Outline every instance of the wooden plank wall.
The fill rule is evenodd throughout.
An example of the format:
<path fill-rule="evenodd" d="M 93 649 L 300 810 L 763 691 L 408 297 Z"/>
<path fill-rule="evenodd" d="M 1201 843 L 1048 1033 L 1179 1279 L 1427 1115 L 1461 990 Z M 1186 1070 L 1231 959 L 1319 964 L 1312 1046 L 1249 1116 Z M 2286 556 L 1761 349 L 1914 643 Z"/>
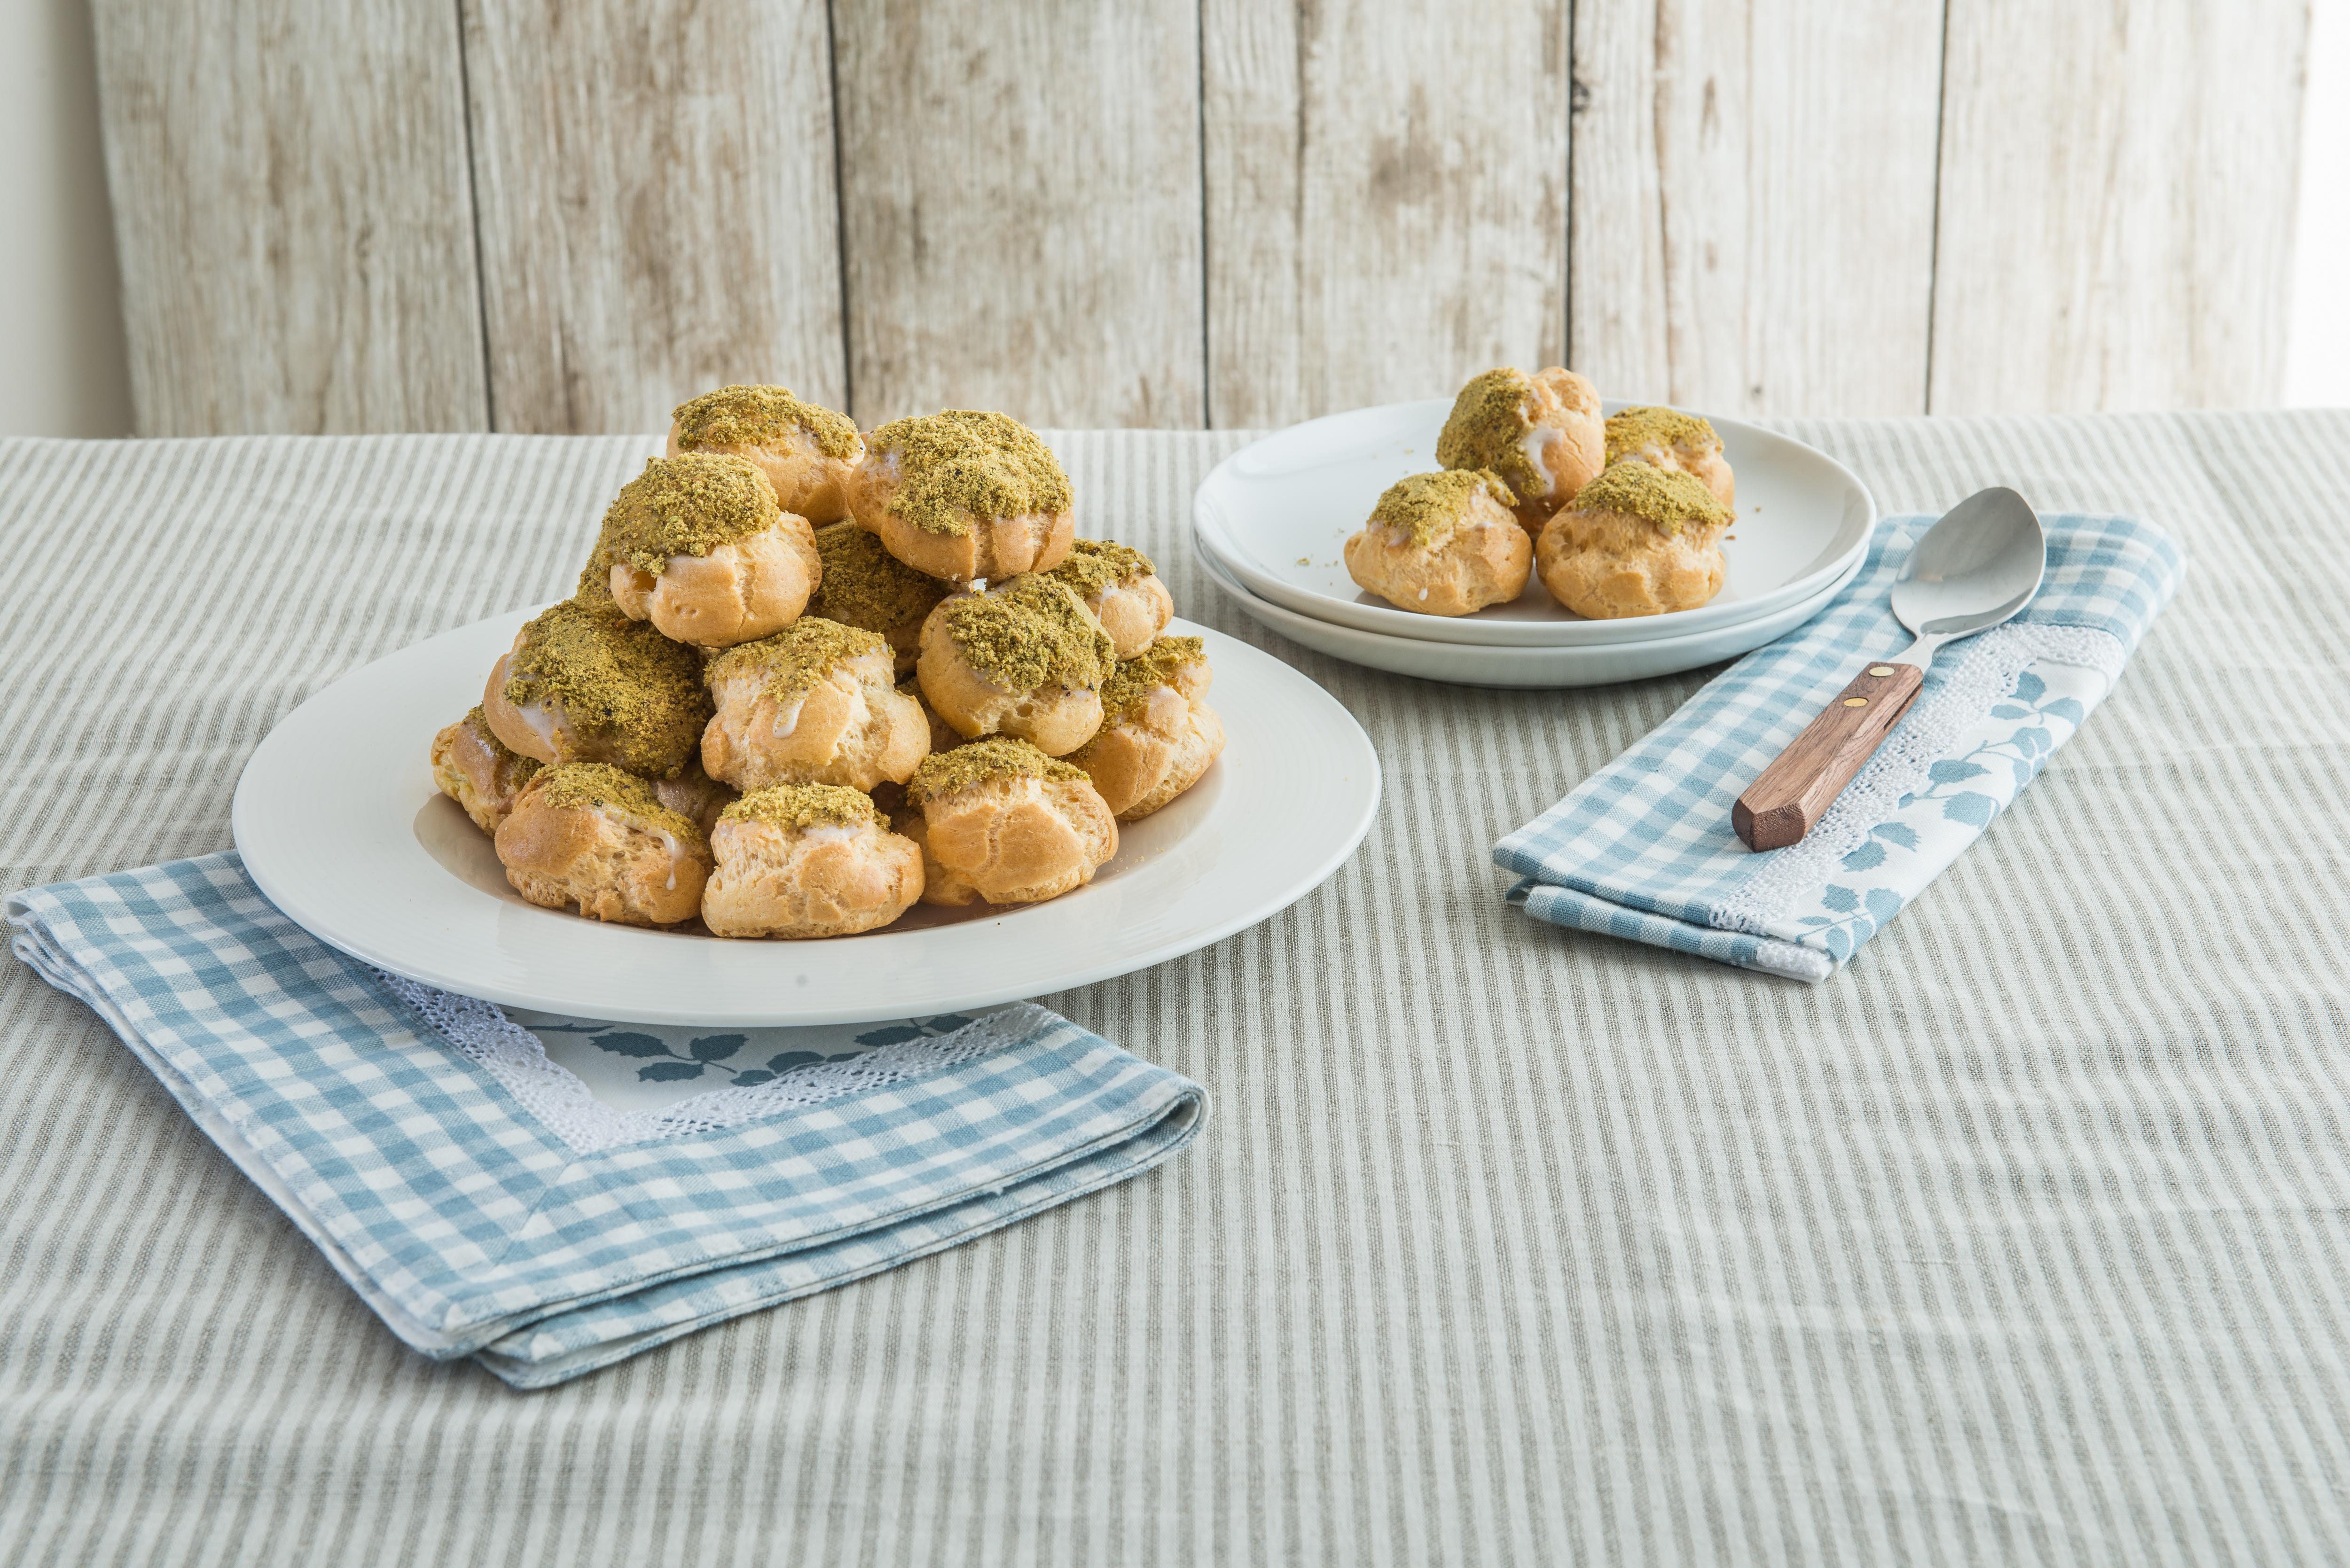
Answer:
<path fill-rule="evenodd" d="M 674 400 L 726 379 L 778 379 L 873 422 L 951 403 L 999 407 L 1040 425 L 1268 426 L 1366 403 L 1442 394 L 1491 363 L 1572 363 L 1614 395 L 1664 399 L 1727 414 L 1865 414 L 2261 404 L 2277 395 L 2307 0 L 1490 0 L 1472 10 L 1427 0 L 465 0 L 436 9 L 375 0 L 94 0 L 109 161 L 141 433 L 485 428 L 541 432 L 658 430 Z"/>

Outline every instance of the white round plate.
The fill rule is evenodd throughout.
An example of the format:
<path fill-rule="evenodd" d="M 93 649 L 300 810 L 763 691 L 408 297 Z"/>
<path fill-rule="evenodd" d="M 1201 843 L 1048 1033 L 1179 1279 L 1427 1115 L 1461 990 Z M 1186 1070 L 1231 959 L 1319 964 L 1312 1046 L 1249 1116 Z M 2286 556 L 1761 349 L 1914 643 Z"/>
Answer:
<path fill-rule="evenodd" d="M 1517 601 L 1456 618 L 1413 614 L 1359 589 L 1345 571 L 1340 546 L 1361 527 L 1381 491 L 1407 474 L 1435 469 L 1434 445 L 1452 400 L 1438 399 L 1359 410 L 1301 423 L 1253 443 L 1218 464 L 1194 494 L 1194 535 L 1202 549 L 1253 594 L 1305 616 L 1368 632 L 1422 640 L 1513 648 L 1588 646 L 1679 638 L 1770 614 L 1813 598 L 1864 556 L 1877 513 L 1872 496 L 1857 477 L 1826 454 L 1785 436 L 1733 420 L 1712 418 L 1736 477 L 1739 517 L 1722 548 L 1729 566 L 1722 590 L 1704 607 L 1661 616 L 1607 620 L 1585 619 L 1560 607 L 1534 579 Z"/>
<path fill-rule="evenodd" d="M 1255 597 L 1228 576 L 1195 540 L 1195 556 L 1243 611 L 1260 623 L 1309 648 L 1365 667 L 1439 681 L 1490 687 L 1562 688 L 1595 686 L 1672 673 L 1737 657 L 1788 633 L 1823 611 L 1861 566 L 1858 558 L 1814 597 L 1768 615 L 1681 637 L 1588 647 L 1506 648 L 1396 638 L 1319 620 Z"/>
<path fill-rule="evenodd" d="M 1369 826 L 1379 797 L 1379 764 L 1353 716 L 1313 681 L 1245 642 L 1178 620 L 1169 630 L 1206 639 L 1228 748 L 1198 785 L 1148 819 L 1120 826 L 1120 851 L 1087 887 L 1041 905 L 949 910 L 920 905 L 893 927 L 858 937 L 801 941 L 737 940 L 605 924 L 528 904 L 509 888 L 488 839 L 432 781 L 428 753 L 434 732 L 478 702 L 484 675 L 533 611 L 517 610 L 442 634 L 359 670 L 315 694 L 272 730 L 245 766 L 234 798 L 233 831 L 247 871 L 272 903 L 321 940 L 383 969 L 459 993 L 525 1008 L 613 1021 L 743 1026 L 839 1023 L 925 1015 L 1035 996 L 1120 975 L 1189 952 L 1270 917 L 1318 886 L 1349 857 Z"/>

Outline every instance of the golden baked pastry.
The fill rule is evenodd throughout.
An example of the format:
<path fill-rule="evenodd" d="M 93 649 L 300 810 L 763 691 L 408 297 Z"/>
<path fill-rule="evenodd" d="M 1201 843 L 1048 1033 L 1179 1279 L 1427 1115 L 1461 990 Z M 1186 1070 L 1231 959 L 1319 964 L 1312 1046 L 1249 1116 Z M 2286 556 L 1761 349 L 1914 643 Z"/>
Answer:
<path fill-rule="evenodd" d="M 900 694 L 910 697 L 920 705 L 929 725 L 931 750 L 933 753 L 951 749 L 963 743 L 966 739 L 942 720 L 922 693 L 918 680 L 910 678 L 899 681 L 897 689 Z"/>
<path fill-rule="evenodd" d="M 1703 606 L 1721 590 L 1727 568 L 1719 543 L 1732 515 L 1706 485 L 1686 472 L 1627 461 L 1611 467 L 1552 519 L 1536 545 L 1537 568 L 1545 586 L 1559 603 L 1580 616 L 1611 618 L 1667 613 Z"/>
<path fill-rule="evenodd" d="M 916 675 L 925 697 L 936 713 L 964 738 L 1003 734 L 1029 741 L 1049 755 L 1061 755 L 1084 743 L 1101 723 L 1100 689 L 1117 662 L 1111 639 L 1069 587 L 1050 575 L 1027 575 L 991 586 L 987 592 L 951 595 L 931 612 L 922 629 Z"/>
<path fill-rule="evenodd" d="M 638 926 L 671 925 L 691 919 L 697 912 L 712 860 L 707 840 L 694 822 L 660 805 L 644 779 L 601 763 L 568 763 L 543 769 L 525 785 L 495 836 L 496 852 L 515 889 L 531 902 L 557 909 L 576 905 L 584 917 Z"/>
<path fill-rule="evenodd" d="M 1086 772 L 1117 820 L 1128 823 L 1151 815 L 1196 784 L 1225 746 L 1222 721 L 1204 701 L 1212 676 L 1200 637 L 1160 638 L 1139 657 L 1121 662 L 1103 691 L 1104 723 L 1096 736 L 1066 758 Z M 1512 535 L 1520 531 L 1504 516 L 1504 524 Z"/>
<path fill-rule="evenodd" d="M 1511 367 L 1492 369 L 1472 379 L 1461 390 L 1439 438 L 1435 454 L 1440 466 L 1449 470 L 1492 470 L 1513 493 L 1513 509 L 1529 535 L 1538 535 L 1545 520 L 1602 471 L 1607 462 L 1600 399 L 1589 380 L 1575 373 L 1555 366 L 1530 376 Z"/>
<path fill-rule="evenodd" d="M 816 546 L 822 562 L 822 578 L 808 612 L 837 622 L 878 633 L 889 644 L 901 677 L 913 670 L 920 628 L 929 613 L 949 590 L 945 583 L 905 565 L 889 553 L 877 536 L 850 521 L 840 521 L 816 531 Z"/>
<path fill-rule="evenodd" d="M 784 784 L 831 784 L 866 791 L 885 779 L 904 782 L 929 751 L 929 727 L 919 705 L 895 691 L 894 665 L 888 646 L 878 634 L 809 616 L 771 637 L 727 649 L 710 659 L 705 676 L 717 708 L 702 738 L 702 760 L 709 775 L 745 792 Z"/>
<path fill-rule="evenodd" d="M 697 745 L 712 711 L 697 652 L 613 607 L 574 598 L 553 607 L 524 626 L 511 651 L 497 661 L 487 680 L 483 705 L 491 732 L 514 751 L 544 763 L 609 763 L 648 778 L 675 778 Z"/>
<path fill-rule="evenodd" d="M 1735 477 L 1723 453 L 1722 442 L 1708 420 L 1661 406 L 1640 406 L 1623 409 L 1605 421 L 1607 463 L 1633 461 L 1688 472 L 1702 482 L 1725 508 L 1735 508 Z"/>
<path fill-rule="evenodd" d="M 676 408 L 665 451 L 670 457 L 691 452 L 736 455 L 758 465 L 772 483 L 780 507 L 819 525 L 846 516 L 847 478 L 864 454 L 864 443 L 853 421 L 844 415 L 798 399 L 787 388 L 736 384 L 700 395 Z"/>
<path fill-rule="evenodd" d="M 809 939 L 857 933 L 889 924 L 918 900 L 925 886 L 921 851 L 914 842 L 891 831 L 872 800 L 857 790 L 832 784 L 777 785 L 752 792 L 726 807 L 711 839 L 717 867 L 703 893 L 701 914 L 712 931 L 723 937 Z"/>
<path fill-rule="evenodd" d="M 790 624 L 804 610 L 822 569 L 812 532 L 805 518 L 779 508 L 766 475 L 744 459 L 728 455 L 691 453 L 649 461 L 643 472 L 625 485 L 608 510 L 580 588 L 591 599 L 600 586 L 631 619 L 649 620 L 667 637 L 699 647 L 720 648 L 772 633 Z"/>
<path fill-rule="evenodd" d="M 1049 573 L 1074 590 L 1112 639 L 1117 659 L 1131 659 L 1147 649 L 1173 617 L 1172 597 L 1156 575 L 1153 564 L 1139 551 L 1115 542 L 1073 539 L 1069 555 Z"/>
<path fill-rule="evenodd" d="M 893 421 L 874 431 L 848 485 L 851 514 L 899 560 L 923 573 L 958 584 L 1049 570 L 1067 556 L 1074 535 L 1073 492 L 1060 463 L 1031 430 L 1002 413 L 951 410 L 935 415 Z"/>
<path fill-rule="evenodd" d="M 1052 898 L 1086 883 L 1117 851 L 1118 837 L 1115 818 L 1084 772 L 1023 742 L 1000 737 L 979 741 L 926 759 L 907 784 L 907 802 L 921 815 L 911 826 L 923 856 L 925 902 L 957 907 L 982 898 L 991 904 L 1030 903 Z"/>
<path fill-rule="evenodd" d="M 1444 617 L 1465 616 L 1495 603 L 1512 602 L 1523 593 L 1531 569 L 1533 547 L 1513 510 L 1514 499 L 1507 485 L 1490 470 L 1455 470 L 1408 476 L 1382 493 L 1364 527 L 1346 541 L 1342 552 L 1350 576 L 1357 585 L 1406 610 Z"/>
<path fill-rule="evenodd" d="M 511 810 L 516 794 L 543 764 L 536 759 L 522 755 L 500 741 L 489 727 L 484 709 L 477 705 L 463 719 L 439 731 L 432 743 L 431 759 L 434 779 L 441 791 L 457 802 L 483 832 L 494 834 Z"/>
<path fill-rule="evenodd" d="M 650 781 L 656 797 L 665 806 L 694 821 L 706 836 L 712 832 L 723 808 L 739 797 L 739 792 L 726 784 L 712 779 L 704 770 L 697 749 L 674 779 Z"/>

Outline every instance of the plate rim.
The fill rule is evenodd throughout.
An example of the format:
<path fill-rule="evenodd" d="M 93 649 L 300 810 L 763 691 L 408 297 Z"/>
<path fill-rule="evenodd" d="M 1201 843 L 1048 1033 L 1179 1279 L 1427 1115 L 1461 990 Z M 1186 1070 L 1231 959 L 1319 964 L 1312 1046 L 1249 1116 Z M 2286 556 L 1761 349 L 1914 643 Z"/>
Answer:
<path fill-rule="evenodd" d="M 1717 601 L 1692 609 L 1631 620 L 1481 621 L 1471 618 L 1425 618 L 1392 607 L 1343 600 L 1285 582 L 1243 560 L 1212 514 L 1211 489 L 1233 483 L 1227 472 L 1265 444 L 1320 425 L 1409 410 L 1431 412 L 1450 407 L 1451 399 L 1407 400 L 1335 412 L 1267 432 L 1219 462 L 1194 489 L 1191 523 L 1195 548 L 1211 554 L 1259 598 L 1314 620 L 1390 638 L 1511 649 L 1612 646 L 1695 635 L 1767 616 L 1815 597 L 1820 587 L 1846 573 L 1852 561 L 1864 556 L 1882 513 L 1867 483 L 1833 455 L 1794 436 L 1728 416 L 1701 415 L 1743 439 L 1786 444 L 1827 465 L 1857 497 L 1866 515 L 1854 541 L 1826 565 L 1779 587 L 1756 600 Z M 1650 625 L 1731 608 L 1737 609 L 1698 625 L 1649 634 Z M 1626 400 L 1603 400 L 1607 411 L 1637 405 Z"/>
<path fill-rule="evenodd" d="M 509 1006 L 629 1022 L 692 1026 L 766 1027 L 873 1022 L 908 1015 L 902 997 L 824 1007 L 654 1006 L 598 1001 L 585 1007 L 576 993 L 509 985 L 491 976 L 449 969 L 435 957 L 399 951 L 333 906 L 365 903 L 365 898 L 319 900 L 278 858 L 288 851 L 258 819 L 280 755 L 347 689 L 439 639 L 481 634 L 490 626 L 515 627 L 542 607 L 511 609 L 445 629 L 348 670 L 315 691 L 275 722 L 241 768 L 231 805 L 231 834 L 247 874 L 272 906 L 317 940 L 364 963 L 452 992 Z M 1213 628 L 1177 619 L 1169 631 L 1201 636 L 1243 653 L 1218 669 L 1219 677 L 1259 660 L 1276 681 L 1294 682 L 1285 695 L 1323 709 L 1334 730 L 1316 742 L 1353 748 L 1353 755 L 1335 755 L 1329 774 L 1336 780 L 1359 763 L 1362 781 L 1343 801 L 1353 808 L 1349 817 L 1315 816 L 1341 826 L 1320 852 L 1274 892 L 1236 900 L 1232 913 L 1198 922 L 1146 947 L 1091 963 L 1076 963 L 1042 974 L 1018 971 L 1001 983 L 956 988 L 951 999 L 919 998 L 916 1011 L 941 1012 L 996 1005 L 1113 979 L 1180 958 L 1272 918 L 1321 887 L 1354 856 L 1376 822 L 1384 796 L 1384 775 L 1376 747 L 1356 716 L 1316 681 L 1264 650 Z M 777 941 L 724 943 L 763 954 L 824 945 Z M 390 824 L 386 831 L 405 836 L 406 824 Z M 644 932 L 656 941 L 676 940 L 672 934 Z M 465 887 L 449 872 L 452 890 Z M 422 741 L 414 749 L 421 768 Z"/>

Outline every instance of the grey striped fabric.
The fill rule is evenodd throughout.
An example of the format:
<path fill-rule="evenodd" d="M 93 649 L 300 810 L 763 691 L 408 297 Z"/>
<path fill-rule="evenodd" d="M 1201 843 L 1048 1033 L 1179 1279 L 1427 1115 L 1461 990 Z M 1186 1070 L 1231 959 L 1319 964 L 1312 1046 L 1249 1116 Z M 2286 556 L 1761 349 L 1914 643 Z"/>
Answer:
<path fill-rule="evenodd" d="M 1219 1118 L 1184 1161 L 999 1235 L 534 1396 L 407 1353 L 90 1016 L 11 962 L 0 971 L 0 1559 L 30 1563 L 2268 1563 L 2350 1556 L 2350 413 L 1795 424 L 1860 470 L 1887 508 L 1934 510 L 1995 481 L 2048 505 L 2140 512 L 2188 546 L 2190 579 L 2095 721 L 1984 839 L 1839 977 L 1816 990 L 1540 924 L 1504 909 L 1487 848 L 1671 711 L 1702 672 L 1590 692 L 1460 690 L 1357 670 L 1271 639 L 1218 601 L 1183 545 L 1189 492 L 1233 434 L 1065 435 L 1086 524 L 1154 553 L 1186 613 L 1266 646 L 1330 688 L 1374 735 L 1387 771 L 1382 819 L 1352 863 L 1290 912 L 1183 961 L 1043 1002 L 1211 1088 Z M 270 723 L 321 682 L 424 635 L 565 587 L 604 501 L 650 445 L 631 440 L 412 437 L 0 446 L 7 664 L 0 696 L 0 836 L 10 886 L 223 848 L 238 766 Z"/>

